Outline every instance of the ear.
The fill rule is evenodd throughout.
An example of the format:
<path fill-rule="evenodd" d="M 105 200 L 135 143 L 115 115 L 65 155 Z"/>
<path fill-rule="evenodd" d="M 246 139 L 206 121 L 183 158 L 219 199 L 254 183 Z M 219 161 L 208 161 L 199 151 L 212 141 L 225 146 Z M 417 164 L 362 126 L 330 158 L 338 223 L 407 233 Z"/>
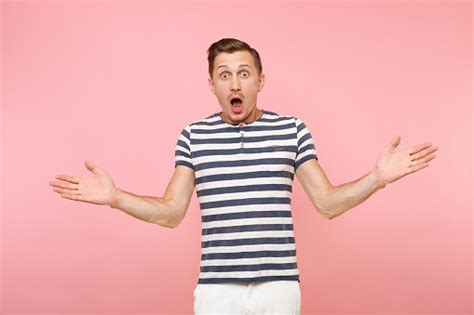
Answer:
<path fill-rule="evenodd" d="M 215 95 L 214 83 L 212 79 L 212 78 L 209 77 L 208 80 L 208 82 L 211 92 Z"/>
<path fill-rule="evenodd" d="M 258 90 L 259 92 L 262 91 L 263 87 L 264 87 L 265 79 L 265 74 L 262 73 L 260 76 L 259 81 L 259 90 Z"/>

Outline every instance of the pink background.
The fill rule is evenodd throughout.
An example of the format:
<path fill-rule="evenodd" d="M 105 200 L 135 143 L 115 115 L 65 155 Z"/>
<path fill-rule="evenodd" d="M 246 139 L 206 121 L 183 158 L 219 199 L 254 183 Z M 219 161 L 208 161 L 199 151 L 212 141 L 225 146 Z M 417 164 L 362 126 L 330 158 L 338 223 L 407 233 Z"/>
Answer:
<path fill-rule="evenodd" d="M 2 314 L 23 313 L 156 313 L 192 313 L 193 295 L 199 271 L 201 222 L 196 193 L 183 223 L 175 230 L 148 224 L 115 209 L 61 199 L 47 183 L 57 174 L 89 176 L 83 160 L 89 159 L 111 174 L 118 187 L 141 195 L 162 196 L 174 169 L 174 146 L 184 125 L 221 110 L 208 88 L 206 51 L 211 43 L 223 37 L 235 37 L 248 42 L 260 52 L 267 84 L 257 100 L 260 108 L 303 118 L 313 134 L 321 165 L 335 186 L 357 179 L 373 169 L 378 153 L 398 134 L 402 140 L 398 150 L 429 141 L 440 147 L 429 167 L 396 182 L 330 222 L 316 213 L 295 176 L 293 211 L 302 293 L 302 314 L 472 314 L 472 45 L 471 3 L 393 2 L 292 3 L 288 1 L 171 3 L 159 2 L 123 3 L 108 1 L 38 2 L 3 1 L 2 6 L 2 176 Z"/>

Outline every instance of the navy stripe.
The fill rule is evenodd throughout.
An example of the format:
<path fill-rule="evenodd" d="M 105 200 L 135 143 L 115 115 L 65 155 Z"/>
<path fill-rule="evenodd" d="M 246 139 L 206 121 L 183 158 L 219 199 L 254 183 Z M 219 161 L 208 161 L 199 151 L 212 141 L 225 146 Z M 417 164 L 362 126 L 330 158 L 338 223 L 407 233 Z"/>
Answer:
<path fill-rule="evenodd" d="M 260 153 L 273 152 L 277 150 L 280 151 L 293 152 L 297 152 L 297 145 L 291 146 L 292 145 L 286 146 L 281 146 L 275 145 L 273 146 L 256 148 L 252 148 L 230 149 L 219 149 L 201 150 L 197 150 L 190 155 L 194 158 L 205 156 L 211 156 L 230 155 L 234 155 L 239 153 L 244 154 Z"/>
<path fill-rule="evenodd" d="M 236 137 L 230 138 L 213 138 L 199 139 L 193 138 L 193 144 L 197 145 L 204 144 L 224 144 L 241 143 L 241 137 L 240 133 L 236 133 Z M 295 138 L 294 134 L 273 135 L 261 136 L 253 136 L 250 134 L 245 134 L 243 138 L 245 143 L 257 142 L 273 140 L 286 140 Z"/>
<path fill-rule="evenodd" d="M 294 160 L 290 159 L 282 158 L 259 158 L 261 159 L 249 160 L 244 160 L 226 161 L 208 162 L 196 164 L 195 167 L 196 171 L 212 168 L 227 167 L 238 167 L 242 166 L 263 165 L 268 164 L 272 165 L 279 164 L 294 165 Z"/>
<path fill-rule="evenodd" d="M 235 199 L 218 201 L 208 202 L 200 202 L 200 208 L 201 210 L 213 208 L 225 207 L 232 206 L 251 205 L 260 204 L 291 204 L 291 198 L 281 197 L 282 198 L 276 197 L 267 197 L 265 198 L 255 198 Z"/>
<path fill-rule="evenodd" d="M 212 247 L 225 246 L 238 246 L 245 245 L 268 244 L 295 244 L 294 237 L 265 237 L 261 238 L 254 238 L 238 239 L 216 240 L 207 241 L 201 242 L 202 248 L 206 248 L 212 246 Z"/>
<path fill-rule="evenodd" d="M 300 123 L 297 127 L 297 133 L 298 133 L 305 128 L 306 128 L 306 126 L 304 122 Z"/>
<path fill-rule="evenodd" d="M 190 154 L 187 153 L 179 150 L 175 150 L 175 156 L 181 156 L 191 159 L 191 158 Z"/>
<path fill-rule="evenodd" d="M 202 121 L 196 122 L 192 125 L 197 126 L 227 126 L 229 125 L 225 123 L 220 120 L 216 120 L 214 121 Z M 292 118 L 290 117 L 279 117 L 277 118 L 261 118 L 260 117 L 259 122 L 277 122 L 289 120 Z M 234 127 L 239 128 L 239 124 Z M 213 118 L 220 115 L 218 115 L 211 117 Z M 266 111 L 266 113 L 271 113 L 267 111 Z"/>
<path fill-rule="evenodd" d="M 244 265 L 234 265 L 212 266 L 201 266 L 200 269 L 201 272 L 225 272 L 246 271 L 269 270 L 280 270 L 293 269 L 297 268 L 296 263 L 265 263 L 267 264 Z"/>
<path fill-rule="evenodd" d="M 286 250 L 282 251 L 266 251 L 246 252 L 224 253 L 210 253 L 201 255 L 201 260 L 226 259 L 242 259 L 249 258 L 272 257 L 292 257 L 296 256 L 296 250 Z"/>
<path fill-rule="evenodd" d="M 283 125 L 267 126 L 263 125 L 263 126 L 244 125 L 242 128 L 228 127 L 219 128 L 211 129 L 202 129 L 194 128 L 192 133 L 199 134 L 217 134 L 232 133 L 239 132 L 242 130 L 247 132 L 256 131 L 267 131 L 282 130 L 292 128 L 294 128 L 295 123 L 291 122 Z M 291 120 L 291 117 L 285 120 Z M 292 130 L 288 131 L 292 133 Z"/>
<path fill-rule="evenodd" d="M 300 282 L 299 275 L 279 275 L 275 276 L 267 276 L 247 278 L 232 278 L 228 277 L 216 278 L 199 278 L 198 280 L 198 284 L 202 284 L 223 283 L 233 283 L 238 282 L 247 283 L 259 281 L 279 281 L 283 280 L 296 281 Z"/>
<path fill-rule="evenodd" d="M 301 148 L 300 149 L 298 153 L 299 154 L 300 154 L 306 151 L 311 149 L 315 150 L 314 144 L 313 143 L 309 143 L 311 144 L 308 144 L 305 146 Z"/>
<path fill-rule="evenodd" d="M 311 134 L 309 133 L 306 134 L 302 137 L 298 139 L 298 147 L 300 147 L 302 143 L 303 143 L 310 138 L 311 138 Z"/>
<path fill-rule="evenodd" d="M 292 192 L 292 186 L 285 184 L 260 184 L 258 185 L 251 185 L 241 186 L 225 187 L 208 189 L 204 189 L 197 191 L 197 196 L 199 197 L 212 195 L 223 194 L 243 192 L 256 191 L 269 191 L 273 190 L 280 191 L 287 191 Z"/>
<path fill-rule="evenodd" d="M 255 172 L 238 173 L 224 174 L 220 174 L 204 176 L 196 177 L 195 184 L 199 184 L 216 181 L 228 180 L 237 179 L 258 178 L 275 177 L 294 178 L 294 174 L 290 172 L 286 171 L 257 171 Z"/>
<path fill-rule="evenodd" d="M 281 218 L 286 217 L 291 217 L 291 211 L 287 210 L 281 211 L 255 211 L 243 212 L 227 213 L 211 215 L 204 215 L 200 218 L 202 222 L 207 222 L 238 219 L 251 218 L 279 217 Z"/>
<path fill-rule="evenodd" d="M 259 224 L 255 225 L 246 225 L 238 226 L 216 227 L 214 228 L 202 229 L 202 235 L 209 235 L 227 233 L 249 232 L 260 231 L 278 231 L 293 230 L 293 224 Z"/>
<path fill-rule="evenodd" d="M 190 151 L 190 148 L 187 143 L 180 139 L 177 141 L 177 145 L 184 148 L 189 151 Z"/>
<path fill-rule="evenodd" d="M 190 139 L 190 133 L 185 129 L 183 129 L 181 134 L 187 139 Z"/>
<path fill-rule="evenodd" d="M 194 170 L 194 168 L 192 164 L 186 161 L 180 160 L 179 160 L 175 162 L 175 169 L 176 167 L 176 166 L 181 165 L 186 166 Z"/>
<path fill-rule="evenodd" d="M 296 170 L 300 165 L 308 160 L 313 159 L 313 158 L 317 160 L 318 160 L 316 155 L 314 154 L 310 154 L 302 158 L 296 163 L 295 164 L 295 172 Z"/>

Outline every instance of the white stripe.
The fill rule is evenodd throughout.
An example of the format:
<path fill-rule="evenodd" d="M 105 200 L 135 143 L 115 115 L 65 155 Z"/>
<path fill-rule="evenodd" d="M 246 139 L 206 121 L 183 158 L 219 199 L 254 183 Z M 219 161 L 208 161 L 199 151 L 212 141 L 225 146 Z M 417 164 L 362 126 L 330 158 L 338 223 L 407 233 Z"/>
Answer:
<path fill-rule="evenodd" d="M 223 188 L 225 187 L 246 186 L 266 184 L 272 183 L 273 184 L 277 183 L 280 184 L 286 184 L 291 186 L 293 184 L 293 180 L 291 178 L 283 177 L 278 177 L 278 182 L 272 182 L 277 178 L 271 178 L 267 177 L 265 178 L 257 178 L 239 179 L 225 180 L 200 183 L 196 185 L 196 191 L 200 191 L 204 189 Z"/>
<path fill-rule="evenodd" d="M 242 213 L 256 211 L 291 211 L 291 204 L 256 204 L 254 205 L 247 205 L 231 206 L 215 208 L 205 209 L 201 210 L 202 216 L 229 213 Z"/>
<path fill-rule="evenodd" d="M 268 158 L 281 158 L 294 159 L 296 153 L 292 151 L 272 151 L 270 152 L 253 153 L 245 154 L 234 154 L 208 155 L 194 158 L 195 164 L 196 165 L 203 163 L 216 161 L 217 159 L 220 161 L 247 161 L 258 160 Z M 280 147 L 284 145 L 281 144 L 273 147 Z M 287 144 L 290 146 L 295 144 Z"/>
<path fill-rule="evenodd" d="M 244 134 L 244 148 L 263 148 L 273 146 L 288 146 L 295 145 L 297 142 L 296 138 L 288 139 L 271 139 L 263 141 L 255 142 L 246 142 Z M 211 143 L 199 144 L 193 143 L 191 150 L 194 152 L 198 152 L 204 150 L 214 150 L 235 149 L 241 147 L 240 141 L 241 136 L 240 135 L 233 137 L 240 140 L 235 143 Z M 256 153 L 248 153 L 252 155 Z M 240 155 L 245 155 L 244 153 Z"/>
<path fill-rule="evenodd" d="M 203 176 L 216 175 L 230 174 L 252 172 L 256 172 L 265 170 L 266 171 L 286 171 L 292 173 L 295 171 L 293 165 L 271 164 L 267 164 L 263 166 L 261 165 L 233 166 L 235 167 L 216 167 L 208 169 L 202 169 L 195 172 L 196 179 Z"/>
<path fill-rule="evenodd" d="M 267 238 L 290 237 L 294 237 L 294 230 L 284 230 L 282 231 L 249 231 L 242 233 L 243 232 L 233 233 L 221 233 L 206 235 L 201 235 L 201 240 L 202 242 L 218 240 L 229 240 L 240 239 L 263 238 Z"/>
<path fill-rule="evenodd" d="M 284 270 L 260 270 L 254 271 L 220 272 L 200 272 L 199 277 L 204 279 L 213 278 L 246 278 L 270 276 L 282 276 L 286 275 L 290 276 L 295 275 L 299 275 L 298 269 L 288 269 Z"/>
<path fill-rule="evenodd" d="M 297 262 L 296 256 L 292 256 L 288 257 L 260 257 L 252 258 L 230 259 L 213 259 L 205 260 L 201 261 L 200 266 L 222 266 L 243 265 L 253 265 L 257 264 L 278 263 L 282 264 L 285 263 L 292 263 Z"/>
<path fill-rule="evenodd" d="M 218 194 L 203 196 L 199 197 L 200 203 L 215 202 L 219 201 L 238 200 L 245 200 L 251 198 L 291 198 L 292 194 L 291 192 L 282 190 L 268 190 L 266 191 L 256 191 L 236 192 L 224 194 Z"/>
<path fill-rule="evenodd" d="M 229 246 L 209 247 L 200 249 L 202 254 L 219 253 L 233 253 L 248 252 L 271 251 L 297 250 L 294 242 L 290 244 L 261 244 L 249 245 Z"/>
<path fill-rule="evenodd" d="M 280 218 L 282 217 L 268 217 L 264 218 L 260 217 L 261 218 L 248 218 L 228 220 L 214 221 L 206 222 L 202 222 L 202 228 L 203 228 L 226 227 L 232 226 L 249 225 L 272 224 L 292 224 L 292 218 L 290 217 Z"/>

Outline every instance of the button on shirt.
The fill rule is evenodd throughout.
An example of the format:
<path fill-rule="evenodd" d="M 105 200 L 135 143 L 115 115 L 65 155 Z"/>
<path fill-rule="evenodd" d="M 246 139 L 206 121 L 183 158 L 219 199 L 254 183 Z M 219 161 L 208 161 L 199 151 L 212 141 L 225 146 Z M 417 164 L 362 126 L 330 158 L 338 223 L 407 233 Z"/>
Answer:
<path fill-rule="evenodd" d="M 193 169 L 195 173 L 195 187 L 200 206 L 202 230 L 201 241 L 201 257 L 198 283 L 253 282 L 257 281 L 290 280 L 300 281 L 297 260 L 291 209 L 292 186 L 295 170 L 304 162 L 310 159 L 318 159 L 311 134 L 303 121 L 293 116 L 280 115 L 274 112 L 263 110 L 262 116 L 252 122 L 233 125 L 222 120 L 220 111 L 201 120 L 193 121 L 184 128 L 178 138 L 175 153 L 175 167 L 182 165 Z"/>

